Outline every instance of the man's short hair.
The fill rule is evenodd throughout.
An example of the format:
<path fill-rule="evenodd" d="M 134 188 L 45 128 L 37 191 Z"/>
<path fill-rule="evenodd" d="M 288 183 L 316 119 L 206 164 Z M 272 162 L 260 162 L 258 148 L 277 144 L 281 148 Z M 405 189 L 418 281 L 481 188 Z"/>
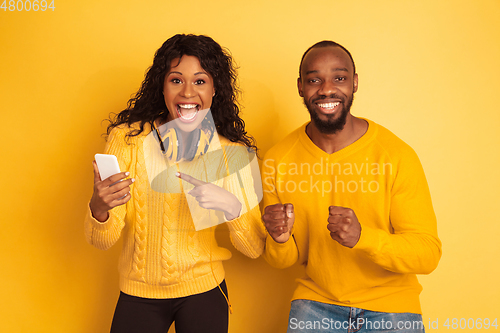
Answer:
<path fill-rule="evenodd" d="M 327 47 L 331 46 L 335 47 L 339 47 L 345 51 L 348 55 L 350 58 L 352 62 L 354 73 L 355 75 L 356 71 L 355 64 L 352 56 L 350 52 L 343 46 L 335 42 L 328 40 L 323 40 L 313 45 L 306 50 L 303 55 L 299 66 L 299 78 L 301 78 L 301 72 L 303 61 L 306 55 L 311 49 L 316 48 Z"/>

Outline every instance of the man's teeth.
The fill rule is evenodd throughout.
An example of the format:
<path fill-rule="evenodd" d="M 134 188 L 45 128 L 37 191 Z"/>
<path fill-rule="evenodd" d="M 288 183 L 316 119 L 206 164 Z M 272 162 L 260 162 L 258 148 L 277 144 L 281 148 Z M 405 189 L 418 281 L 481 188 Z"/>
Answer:
<path fill-rule="evenodd" d="M 317 105 L 322 108 L 327 109 L 332 109 L 339 105 L 341 103 L 339 102 L 334 103 L 330 102 L 332 103 L 318 103 Z"/>

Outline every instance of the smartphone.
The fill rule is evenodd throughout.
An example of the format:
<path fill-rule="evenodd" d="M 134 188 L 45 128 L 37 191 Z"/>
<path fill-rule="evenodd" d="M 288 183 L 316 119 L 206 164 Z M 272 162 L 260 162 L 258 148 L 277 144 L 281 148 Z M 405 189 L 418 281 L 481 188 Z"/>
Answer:
<path fill-rule="evenodd" d="M 105 154 L 95 154 L 95 158 L 101 179 L 104 180 L 115 174 L 120 173 L 120 169 L 119 166 L 118 161 L 115 155 Z"/>

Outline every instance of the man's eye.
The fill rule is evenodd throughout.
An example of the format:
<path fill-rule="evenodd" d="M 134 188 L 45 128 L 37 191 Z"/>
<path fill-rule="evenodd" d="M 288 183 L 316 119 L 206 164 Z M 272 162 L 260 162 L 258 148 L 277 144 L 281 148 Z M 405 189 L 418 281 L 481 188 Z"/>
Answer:
<path fill-rule="evenodd" d="M 308 82 L 311 83 L 318 83 L 319 81 L 319 79 L 309 79 Z"/>
<path fill-rule="evenodd" d="M 344 77 L 340 77 L 336 78 L 336 80 L 337 81 L 341 82 L 346 81 L 346 78 Z"/>

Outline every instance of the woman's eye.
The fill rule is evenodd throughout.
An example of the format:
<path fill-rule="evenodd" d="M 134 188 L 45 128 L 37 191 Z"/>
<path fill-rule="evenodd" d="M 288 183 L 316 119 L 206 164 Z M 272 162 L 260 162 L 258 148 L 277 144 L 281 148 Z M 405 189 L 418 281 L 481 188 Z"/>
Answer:
<path fill-rule="evenodd" d="M 205 83 L 205 81 L 201 79 L 199 79 L 195 81 L 195 84 L 200 85 Z"/>
<path fill-rule="evenodd" d="M 177 78 L 173 78 L 171 81 L 173 83 L 177 83 L 175 84 L 181 83 L 181 80 Z"/>

